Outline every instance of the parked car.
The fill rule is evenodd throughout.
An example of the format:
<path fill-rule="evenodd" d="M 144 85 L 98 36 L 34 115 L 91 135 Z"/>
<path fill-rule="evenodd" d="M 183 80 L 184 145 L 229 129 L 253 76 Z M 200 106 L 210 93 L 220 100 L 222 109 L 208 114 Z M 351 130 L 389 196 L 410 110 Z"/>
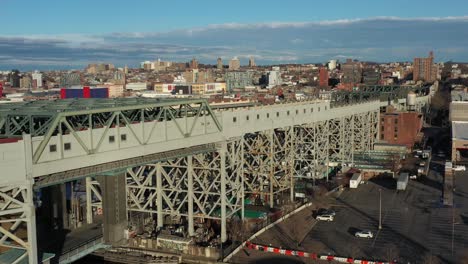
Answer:
<path fill-rule="evenodd" d="M 319 215 L 315 218 L 318 220 L 322 221 L 326 221 L 330 222 L 334 220 L 334 217 L 331 215 Z"/>
<path fill-rule="evenodd" d="M 461 165 L 457 165 L 459 166 L 456 166 L 452 169 L 455 171 L 466 171 L 466 167 Z"/>
<path fill-rule="evenodd" d="M 419 166 L 423 167 L 427 164 L 423 161 L 419 163 Z"/>
<path fill-rule="evenodd" d="M 373 238 L 374 235 L 372 231 L 368 230 L 361 230 L 363 231 L 359 231 L 355 233 L 355 237 L 362 238 Z"/>
<path fill-rule="evenodd" d="M 417 180 L 417 175 L 410 175 L 410 179 L 413 180 Z"/>
<path fill-rule="evenodd" d="M 335 216 L 336 214 L 337 213 L 333 210 L 324 208 L 320 208 L 317 212 L 317 215 L 328 215 Z"/>

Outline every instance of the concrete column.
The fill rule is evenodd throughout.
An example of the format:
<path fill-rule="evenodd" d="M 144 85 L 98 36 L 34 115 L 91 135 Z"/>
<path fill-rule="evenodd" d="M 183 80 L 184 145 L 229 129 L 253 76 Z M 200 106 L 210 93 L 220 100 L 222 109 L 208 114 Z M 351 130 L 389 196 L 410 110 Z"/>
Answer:
<path fill-rule="evenodd" d="M 274 129 L 273 129 L 268 132 L 269 134 L 269 143 L 270 154 L 269 152 L 270 158 L 270 164 L 269 183 L 269 203 L 270 207 L 274 207 L 274 189 L 273 182 L 275 170 L 276 165 L 274 161 L 274 136 L 273 134 L 275 133 Z"/>
<path fill-rule="evenodd" d="M 26 209 L 27 225 L 28 244 L 29 244 L 28 252 L 29 264 L 37 264 L 38 262 L 37 236 L 36 221 L 35 208 L 33 200 L 33 184 L 32 181 L 29 187 L 27 193 L 28 199 L 27 204 L 25 204 Z"/>
<path fill-rule="evenodd" d="M 286 164 L 289 166 L 290 184 L 290 201 L 294 203 L 294 187 L 295 181 L 294 177 L 295 171 L 295 154 L 296 156 L 295 147 L 296 147 L 295 140 L 295 135 L 294 126 L 291 126 L 289 131 L 290 135 L 289 138 L 291 141 L 289 147 L 290 145 L 289 154 L 288 152 L 289 160 L 289 164 Z"/>
<path fill-rule="evenodd" d="M 92 201 L 92 193 L 91 184 L 92 178 L 90 177 L 86 177 L 86 217 L 88 225 L 93 223 Z"/>
<path fill-rule="evenodd" d="M 110 244 L 117 245 L 124 240 L 124 229 L 127 228 L 126 196 L 126 172 L 112 176 L 98 176 L 97 179 L 101 187 L 103 202 L 103 225 L 104 241 Z"/>
<path fill-rule="evenodd" d="M 32 174 L 33 162 L 33 156 L 31 136 L 27 134 L 23 134 L 25 157 L 25 169 L 26 175 L 25 176 L 26 183 L 26 189 L 23 194 L 24 202 L 23 209 L 25 213 L 27 221 L 26 223 L 27 227 L 27 241 L 28 245 L 27 249 L 28 257 L 28 264 L 38 264 L 37 234 L 36 217 L 35 212 L 34 199 L 34 193 L 33 189 L 34 181 Z"/>
<path fill-rule="evenodd" d="M 193 236 L 195 235 L 194 226 L 193 205 L 193 199 L 194 195 L 193 190 L 193 172 L 192 155 L 187 156 L 187 167 L 188 173 L 187 171 L 188 183 L 188 230 L 189 236 Z"/>
<path fill-rule="evenodd" d="M 157 202 L 156 206 L 157 210 L 157 226 L 158 228 L 162 228 L 164 224 L 162 198 L 162 192 L 163 194 L 162 185 L 162 169 L 161 163 L 157 163 L 156 168 L 156 182 Z"/>
<path fill-rule="evenodd" d="M 242 136 L 239 141 L 239 144 L 241 144 L 241 148 L 240 161 L 237 161 L 241 163 L 237 165 L 241 167 L 240 172 L 241 178 L 240 176 L 241 182 L 241 217 L 242 221 L 244 221 L 245 213 L 245 193 L 244 174 L 244 149 L 245 145 L 244 143 L 244 139 Z"/>
<path fill-rule="evenodd" d="M 220 165 L 221 189 L 221 241 L 222 243 L 226 242 L 227 238 L 226 221 L 226 204 L 227 200 L 226 193 L 226 157 L 227 147 L 226 142 L 223 142 L 220 149 L 218 150 L 220 154 L 220 159 L 221 157 Z"/>
<path fill-rule="evenodd" d="M 60 197 L 60 201 L 62 202 L 61 209 L 62 207 L 62 221 L 63 227 L 64 229 L 68 229 L 70 227 L 69 223 L 70 224 L 68 213 L 67 204 L 66 189 L 66 185 L 65 183 L 61 183 L 59 187 L 60 189 L 58 196 Z"/>

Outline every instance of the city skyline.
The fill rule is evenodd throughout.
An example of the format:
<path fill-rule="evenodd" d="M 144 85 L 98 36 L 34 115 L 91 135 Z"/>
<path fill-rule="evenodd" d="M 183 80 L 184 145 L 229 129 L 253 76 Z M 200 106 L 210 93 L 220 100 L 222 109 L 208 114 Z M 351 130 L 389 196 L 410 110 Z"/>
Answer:
<path fill-rule="evenodd" d="M 344 60 L 348 58 L 374 62 L 411 61 L 415 57 L 425 56 L 431 49 L 436 54 L 435 61 L 468 61 L 468 36 L 462 33 L 468 31 L 468 12 L 461 1 L 455 0 L 445 5 L 423 1 L 414 1 L 407 3 L 401 0 L 385 3 L 336 1 L 339 8 L 333 9 L 325 3 L 309 3 L 305 1 L 294 0 L 286 6 L 270 4 L 249 3 L 249 8 L 239 11 L 243 1 L 223 6 L 208 0 L 199 5 L 188 2 L 183 6 L 163 2 L 143 4 L 137 1 L 127 10 L 122 10 L 122 2 L 118 1 L 111 5 L 100 3 L 93 5 L 69 3 L 40 4 L 51 7 L 41 11 L 41 17 L 27 15 L 38 8 L 38 3 L 28 3 L 28 9 L 14 1 L 4 1 L 2 8 L 5 12 L 0 20 L 9 25 L 0 32 L 0 71 L 15 68 L 25 70 L 80 69 L 89 63 L 101 62 L 112 63 L 119 67 L 126 65 L 136 68 L 140 61 L 152 60 L 189 61 L 194 57 L 201 63 L 214 65 L 220 56 L 225 62 L 237 56 L 243 65 L 247 65 L 250 57 L 254 58 L 258 65 L 294 63 L 322 63 L 332 59 Z M 210 16 L 200 16 L 204 10 Z M 424 3 L 424 10 L 417 7 Z M 352 14 L 345 12 L 353 9 Z"/>

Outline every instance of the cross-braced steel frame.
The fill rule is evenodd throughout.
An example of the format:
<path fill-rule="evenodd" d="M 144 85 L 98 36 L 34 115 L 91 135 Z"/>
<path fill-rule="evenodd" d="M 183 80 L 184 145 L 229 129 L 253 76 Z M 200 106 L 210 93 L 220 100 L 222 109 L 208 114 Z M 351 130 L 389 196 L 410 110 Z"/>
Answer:
<path fill-rule="evenodd" d="M 242 150 L 241 139 L 220 143 L 216 151 L 196 154 L 129 169 L 127 173 L 127 211 L 144 212 L 157 215 L 157 227 L 163 227 L 165 216 L 174 217 L 186 217 L 188 224 L 188 232 L 191 237 L 195 234 L 194 225 L 194 218 L 205 218 L 219 220 L 221 224 L 221 238 L 224 242 L 227 238 L 226 219 L 236 214 L 241 214 L 243 198 L 242 177 Z"/>
<path fill-rule="evenodd" d="M 98 181 L 93 177 L 87 177 L 86 180 L 86 198 L 87 206 L 86 211 L 87 215 L 87 223 L 89 224 L 93 223 L 93 219 L 94 213 L 92 212 L 97 212 L 102 209 L 103 204 L 102 203 L 103 201 L 101 189 Z"/>
<path fill-rule="evenodd" d="M 330 162 L 345 164 L 349 164 L 354 162 L 354 152 L 363 152 L 371 150 L 377 138 L 378 132 L 378 110 L 368 112 L 346 116 L 340 118 L 306 124 L 299 126 L 295 126 L 295 152 L 295 167 L 295 176 L 314 178 L 312 179 L 327 177 Z"/>
<path fill-rule="evenodd" d="M 194 235 L 194 218 L 206 218 L 219 220 L 225 227 L 226 219 L 237 213 L 243 214 L 243 201 L 245 197 L 261 199 L 271 206 L 277 205 L 276 199 L 285 194 L 293 201 L 294 195 L 294 176 L 306 172 L 313 173 L 314 177 L 327 177 L 330 162 L 339 163 L 353 163 L 353 152 L 370 150 L 377 136 L 378 111 L 359 114 L 297 126 L 246 134 L 241 138 L 219 143 L 216 151 L 185 156 L 165 161 L 129 169 L 127 175 L 127 211 L 151 213 L 157 215 L 157 225 L 162 228 L 166 216 L 187 218 L 189 235 Z M 222 238 L 226 238 L 226 230 L 222 227 Z"/>
<path fill-rule="evenodd" d="M 27 259 L 29 263 L 33 264 L 38 263 L 36 232 L 35 213 L 33 198 L 32 184 L 24 184 L 20 185 L 12 184 L 10 185 L 0 187 L 0 222 L 3 226 L 0 226 L 0 246 L 7 248 L 12 248 L 24 250 L 24 254 L 17 258 L 14 263 L 19 263 Z M 26 236 L 20 232 L 22 229 L 27 231 Z"/>
<path fill-rule="evenodd" d="M 270 206 L 273 207 L 275 197 L 279 194 L 284 192 L 290 189 L 290 199 L 292 199 L 293 178 L 292 180 L 294 163 L 293 159 L 294 153 L 294 135 L 292 127 L 270 130 L 244 135 L 244 182 L 245 194 L 268 201 Z"/>

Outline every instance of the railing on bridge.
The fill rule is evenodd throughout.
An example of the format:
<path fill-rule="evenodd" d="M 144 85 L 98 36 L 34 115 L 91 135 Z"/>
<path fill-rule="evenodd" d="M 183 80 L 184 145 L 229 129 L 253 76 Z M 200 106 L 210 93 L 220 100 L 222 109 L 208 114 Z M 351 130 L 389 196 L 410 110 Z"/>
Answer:
<path fill-rule="evenodd" d="M 62 264 L 66 264 L 71 263 L 99 249 L 106 248 L 110 246 L 104 244 L 103 238 L 102 234 L 98 236 L 94 237 L 87 240 L 79 244 L 78 244 L 64 252 L 63 252 L 59 258 L 59 263 Z"/>

